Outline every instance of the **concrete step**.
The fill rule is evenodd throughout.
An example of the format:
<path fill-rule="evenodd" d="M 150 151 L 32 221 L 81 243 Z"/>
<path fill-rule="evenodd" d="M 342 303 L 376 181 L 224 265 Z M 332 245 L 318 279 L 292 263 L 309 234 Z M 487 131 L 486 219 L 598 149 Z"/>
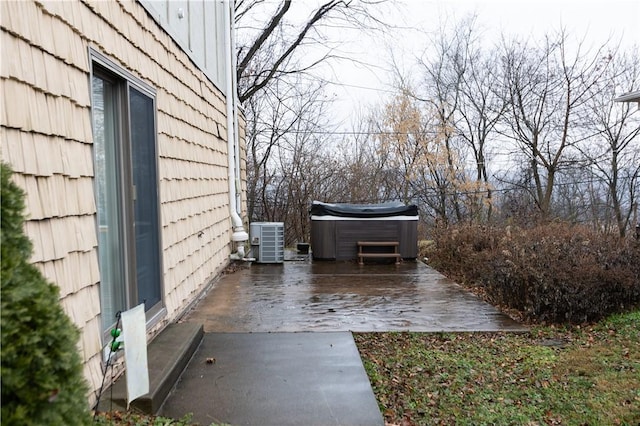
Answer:
<path fill-rule="evenodd" d="M 148 346 L 149 393 L 133 401 L 131 405 L 144 413 L 153 414 L 157 413 L 202 341 L 204 333 L 202 324 L 193 323 L 175 323 L 166 327 Z M 99 411 L 108 411 L 126 408 L 126 373 L 113 384 L 112 388 L 106 390 L 99 406 Z"/>

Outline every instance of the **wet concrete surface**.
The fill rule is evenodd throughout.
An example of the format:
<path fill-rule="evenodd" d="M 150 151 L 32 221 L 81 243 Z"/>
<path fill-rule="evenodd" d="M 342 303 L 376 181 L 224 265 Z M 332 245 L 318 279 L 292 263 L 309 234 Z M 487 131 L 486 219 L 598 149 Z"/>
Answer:
<path fill-rule="evenodd" d="M 188 367 L 183 374 L 173 393 L 164 404 L 161 413 L 168 416 L 178 418 L 189 412 L 193 414 L 192 420 L 206 426 L 213 422 L 235 425 L 306 425 L 310 426 L 347 425 L 383 426 L 384 422 L 351 333 L 207 333 Z"/>
<path fill-rule="evenodd" d="M 204 325 L 205 334 L 201 344 L 160 412 L 176 419 L 187 413 L 193 413 L 193 420 L 203 424 L 221 422 L 237 425 L 384 425 L 383 420 L 350 331 L 527 331 L 525 328 L 421 262 L 360 266 L 354 262 L 314 262 L 305 259 L 281 264 L 253 264 L 221 278 L 183 320 Z"/>
<path fill-rule="evenodd" d="M 183 320 L 202 323 L 206 332 L 262 332 L 345 331 L 365 332 L 384 331 L 526 331 L 527 329 L 420 261 L 406 261 L 399 265 L 389 264 L 368 264 L 361 266 L 354 262 L 313 261 L 305 260 L 287 261 L 283 264 L 253 264 L 221 278 L 206 295 Z"/>

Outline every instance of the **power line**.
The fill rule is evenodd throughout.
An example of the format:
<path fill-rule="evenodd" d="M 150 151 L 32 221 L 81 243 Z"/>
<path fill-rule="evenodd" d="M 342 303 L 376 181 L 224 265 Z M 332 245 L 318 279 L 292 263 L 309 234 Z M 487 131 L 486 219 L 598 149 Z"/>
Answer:
<path fill-rule="evenodd" d="M 373 91 L 377 92 L 384 93 L 398 94 L 400 92 L 397 90 L 388 89 L 371 87 L 345 83 L 341 83 L 330 81 L 328 81 L 328 83 L 335 86 L 348 87 L 360 89 Z"/>
<path fill-rule="evenodd" d="M 285 132 L 279 130 L 270 128 L 267 132 L 298 135 L 301 134 L 308 134 L 334 136 L 373 136 L 377 135 L 392 136 L 430 136 L 443 134 L 441 131 L 433 130 L 425 130 L 414 132 L 382 131 L 357 131 L 353 130 L 349 131 L 335 130 L 328 130 L 324 129 L 318 130 L 309 129 L 301 130 L 289 129 Z M 572 142 L 574 143 L 581 142 L 596 137 L 605 131 L 597 131 L 599 132 L 592 133 Z M 463 138 L 462 134 L 450 134 L 451 137 L 458 138 Z M 261 122 L 260 124 L 268 126 L 271 123 Z M 257 133 L 261 133 L 259 130 Z"/>
<path fill-rule="evenodd" d="M 380 131 L 342 131 L 320 130 L 287 130 L 285 134 L 304 134 L 325 135 L 348 136 L 371 136 L 375 135 L 396 136 L 420 136 L 441 134 L 437 131 L 425 131 L 408 133 L 406 132 Z M 280 133 L 276 130 L 273 130 L 272 133 Z M 267 124 L 266 122 L 261 124 Z"/>

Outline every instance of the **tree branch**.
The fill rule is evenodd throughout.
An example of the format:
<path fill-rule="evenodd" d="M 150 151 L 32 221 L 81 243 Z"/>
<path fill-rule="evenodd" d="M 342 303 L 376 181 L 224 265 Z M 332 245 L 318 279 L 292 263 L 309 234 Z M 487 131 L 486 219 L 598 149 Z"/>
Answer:
<path fill-rule="evenodd" d="M 287 59 L 302 42 L 311 28 L 331 11 L 341 4 L 346 7 L 350 4 L 342 0 L 332 0 L 322 5 L 307 22 L 296 38 L 282 54 L 273 64 L 267 72 L 266 76 L 260 81 L 256 81 L 245 91 L 238 94 L 239 101 L 242 103 L 266 86 L 278 71 L 283 62 Z M 237 71 L 239 80 L 247 66 L 247 65 L 275 28 L 272 24 L 275 22 L 275 16 L 269 25 L 256 41 L 261 41 L 255 50 L 256 42 L 254 44 L 240 64 Z M 282 12 L 285 5 L 276 15 L 279 16 L 276 26 L 286 11 Z M 289 0 L 284 3 L 291 3 L 291 0 Z M 265 32 L 270 29 L 269 33 Z"/>
<path fill-rule="evenodd" d="M 282 19 L 289 9 L 291 5 L 291 0 L 285 0 L 278 11 L 274 15 L 269 23 L 256 39 L 253 44 L 237 67 L 237 78 L 239 80 L 248 65 L 254 57 L 255 55 L 264 44 L 278 26 Z"/>

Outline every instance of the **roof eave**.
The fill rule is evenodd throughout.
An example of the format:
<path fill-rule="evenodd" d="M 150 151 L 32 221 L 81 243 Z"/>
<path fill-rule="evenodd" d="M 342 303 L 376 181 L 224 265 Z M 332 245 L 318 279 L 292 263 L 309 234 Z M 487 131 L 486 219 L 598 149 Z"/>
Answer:
<path fill-rule="evenodd" d="M 640 91 L 635 91 L 623 95 L 614 99 L 614 101 L 619 102 L 640 102 Z"/>

